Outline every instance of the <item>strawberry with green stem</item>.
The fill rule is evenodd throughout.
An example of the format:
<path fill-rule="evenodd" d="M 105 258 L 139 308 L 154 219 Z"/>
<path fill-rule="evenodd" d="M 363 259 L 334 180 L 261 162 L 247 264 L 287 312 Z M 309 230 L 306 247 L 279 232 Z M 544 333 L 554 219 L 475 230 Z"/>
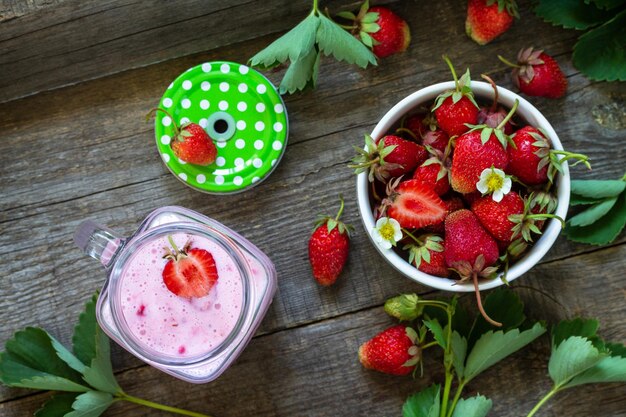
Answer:
<path fill-rule="evenodd" d="M 371 183 L 376 179 L 381 182 L 385 183 L 391 178 L 397 177 L 411 173 L 420 164 L 426 160 L 428 154 L 425 148 L 421 145 L 394 135 L 387 135 L 375 142 L 370 135 L 365 135 L 365 149 L 354 146 L 357 155 L 352 159 L 352 163 L 348 167 L 355 169 L 355 173 L 359 174 L 363 172 L 368 172 L 368 179 Z"/>
<path fill-rule="evenodd" d="M 309 259 L 312 269 L 313 276 L 320 285 L 327 286 L 331 285 L 337 280 L 347 261 L 349 252 L 349 242 L 352 226 L 345 224 L 339 220 L 344 208 L 344 200 L 340 195 L 340 209 L 335 217 L 327 216 L 319 216 L 308 244 Z"/>
<path fill-rule="evenodd" d="M 408 23 L 389 9 L 381 6 L 369 7 L 369 0 L 366 0 L 361 6 L 357 15 L 349 11 L 339 12 L 336 16 L 352 21 L 352 25 L 342 25 L 340 26 L 349 31 L 363 42 L 363 44 L 372 49 L 373 53 L 379 58 L 383 58 L 398 53 L 403 52 L 408 48 L 411 38 Z"/>
<path fill-rule="evenodd" d="M 177 247 L 171 235 L 169 235 L 168 240 L 172 248 L 166 248 L 166 252 L 163 258 L 168 260 L 162 272 L 162 278 L 164 283 L 168 290 L 179 297 L 190 298 L 197 298 L 206 296 L 218 281 L 218 273 L 215 261 L 211 253 L 204 249 L 192 248 L 190 240 L 185 244 L 182 250 Z"/>
<path fill-rule="evenodd" d="M 527 185 L 531 186 L 544 184 L 548 182 L 552 185 L 555 176 L 557 172 L 563 172 L 562 167 L 563 162 L 571 160 L 576 160 L 572 165 L 573 166 L 583 163 L 588 169 L 592 169 L 586 155 L 560 150 L 552 149 L 547 133 L 543 130 L 530 126 L 525 126 L 517 131 L 511 138 L 516 147 L 509 147 L 507 150 L 509 158 L 509 163 L 506 170 L 509 174 L 513 175 Z"/>
<path fill-rule="evenodd" d="M 520 238 L 527 242 L 533 242 L 532 233 L 539 235 L 543 234 L 537 224 L 538 220 L 542 222 L 549 219 L 553 219 L 557 220 L 561 223 L 561 227 L 565 228 L 565 221 L 560 216 L 550 213 L 534 213 L 532 206 L 536 205 L 536 199 L 534 193 L 531 193 L 524 201 L 524 209 L 522 214 L 517 213 L 509 216 L 509 220 L 515 224 L 512 229 L 513 233 L 511 239 L 512 240 Z"/>
<path fill-rule="evenodd" d="M 170 145 L 175 155 L 180 159 L 188 163 L 197 165 L 206 166 L 211 164 L 215 161 L 217 154 L 217 150 L 215 145 L 210 137 L 200 125 L 191 122 L 185 123 L 179 127 L 176 123 L 174 118 L 166 110 L 159 108 L 153 108 L 146 116 L 147 121 L 152 115 L 158 111 L 165 113 L 171 120 L 174 128 L 174 135 L 171 141 Z"/>
<path fill-rule="evenodd" d="M 435 235 L 423 235 L 418 238 L 406 230 L 402 231 L 411 238 L 415 242 L 404 246 L 403 249 L 409 252 L 408 262 L 414 265 L 419 270 L 428 274 L 443 277 L 448 277 L 450 273 L 445 263 L 444 254 L 445 243 L 442 237 Z"/>
<path fill-rule="evenodd" d="M 513 68 L 512 79 L 521 92 L 531 96 L 536 96 L 552 98 L 560 98 L 565 94 L 567 87 L 567 79 L 554 59 L 540 50 L 534 50 L 532 47 L 520 50 L 516 65 L 498 54 L 498 58 L 507 65 Z"/>
<path fill-rule="evenodd" d="M 450 136 L 457 136 L 465 133 L 468 129 L 467 124 L 473 125 L 477 124 L 479 107 L 476 102 L 472 91 L 470 87 L 471 82 L 469 69 L 467 69 L 464 75 L 459 80 L 453 66 L 449 58 L 445 55 L 442 57 L 449 67 L 453 76 L 455 84 L 455 89 L 441 94 L 435 99 L 435 105 L 432 110 L 441 129 Z"/>
<path fill-rule="evenodd" d="M 412 178 L 420 181 L 429 186 L 440 196 L 446 195 L 450 188 L 450 171 L 449 169 L 451 164 L 449 156 L 451 150 L 450 141 L 443 152 L 426 144 L 426 149 L 432 156 L 422 163 L 414 172 Z"/>
<path fill-rule="evenodd" d="M 496 128 L 492 128 L 486 125 L 478 125 L 470 126 L 471 130 L 457 138 L 453 155 L 450 180 L 452 188 L 459 193 L 465 194 L 474 192 L 482 172 L 490 167 L 505 170 L 509 163 L 509 157 L 506 150 L 508 144 L 512 139 L 504 133 L 503 129 L 517 109 L 520 101 L 516 100 L 511 110 Z"/>
<path fill-rule="evenodd" d="M 446 243 L 444 253 L 446 265 L 457 272 L 461 278 L 459 282 L 473 281 L 477 303 L 479 310 L 485 319 L 494 326 L 502 327 L 502 324 L 491 319 L 484 310 L 478 284 L 478 278 L 492 279 L 496 274 L 498 268 L 494 266 L 498 260 L 499 254 L 498 245 L 492 236 L 484 229 L 476 216 L 470 210 L 462 209 L 447 215 L 445 222 L 445 235 Z"/>
<path fill-rule="evenodd" d="M 393 375 L 407 375 L 414 371 L 421 358 L 421 349 L 418 345 L 419 341 L 419 337 L 417 333 L 413 328 L 403 325 L 396 325 L 381 332 L 361 345 L 358 352 L 359 361 L 366 368 Z"/>
<path fill-rule="evenodd" d="M 515 0 L 469 0 L 465 25 L 467 35 L 473 40 L 481 45 L 485 45 L 508 30 L 512 24 L 515 18 L 520 18 Z"/>

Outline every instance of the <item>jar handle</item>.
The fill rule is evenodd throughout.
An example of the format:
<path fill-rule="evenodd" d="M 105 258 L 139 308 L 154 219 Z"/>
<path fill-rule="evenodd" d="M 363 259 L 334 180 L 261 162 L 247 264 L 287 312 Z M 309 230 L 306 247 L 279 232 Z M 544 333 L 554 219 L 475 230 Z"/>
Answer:
<path fill-rule="evenodd" d="M 74 234 L 74 242 L 84 253 L 100 261 L 106 269 L 109 267 L 118 250 L 120 249 L 125 239 L 117 234 L 109 228 L 100 225 L 90 220 L 86 220 L 81 223 Z"/>

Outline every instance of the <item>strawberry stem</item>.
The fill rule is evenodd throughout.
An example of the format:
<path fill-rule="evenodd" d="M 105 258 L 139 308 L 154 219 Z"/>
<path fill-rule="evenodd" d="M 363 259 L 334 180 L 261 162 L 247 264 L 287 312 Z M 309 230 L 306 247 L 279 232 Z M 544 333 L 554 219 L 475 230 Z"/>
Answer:
<path fill-rule="evenodd" d="M 515 64 L 509 61 L 505 58 L 500 55 L 498 55 L 498 59 L 502 62 L 508 66 L 515 68 L 521 68 L 521 66 L 517 64 Z"/>
<path fill-rule="evenodd" d="M 318 0 L 313 0 L 313 6 L 312 13 L 317 14 L 319 12 L 318 7 Z"/>
<path fill-rule="evenodd" d="M 116 397 L 122 400 L 137 404 L 148 407 L 172 413 L 193 417 L 211 417 L 209 415 L 194 412 L 153 402 L 125 394 L 126 393 L 116 394 Z"/>
<path fill-rule="evenodd" d="M 582 163 L 589 169 L 591 169 L 591 166 L 586 155 L 577 153 L 573 153 L 566 151 L 554 150 L 550 150 L 550 153 L 558 155 L 563 155 L 564 157 L 559 160 L 559 163 L 572 159 L 578 160 L 572 166 L 579 164 L 577 163 Z"/>
<path fill-rule="evenodd" d="M 410 130 L 406 128 L 402 127 L 401 127 L 397 129 L 396 130 L 396 134 L 406 133 L 407 134 L 414 140 L 417 141 L 417 136 Z"/>
<path fill-rule="evenodd" d="M 508 121 L 509 121 L 516 111 L 519 105 L 519 101 L 520 100 L 516 99 L 512 108 L 507 115 L 502 121 L 496 128 L 497 129 L 502 130 Z"/>
<path fill-rule="evenodd" d="M 179 254 L 180 252 L 180 251 L 174 241 L 171 235 L 168 235 L 168 240 L 170 244 L 173 248 L 174 249 L 176 254 Z"/>
<path fill-rule="evenodd" d="M 497 87 L 495 83 L 489 76 L 485 74 L 481 74 L 481 77 L 490 83 L 494 91 L 494 97 L 490 111 L 494 113 L 497 109 L 498 99 L 498 91 Z"/>
<path fill-rule="evenodd" d="M 450 60 L 447 55 L 442 55 L 442 57 L 449 67 L 453 76 L 455 84 L 455 91 L 460 92 L 459 84 L 457 75 L 453 66 Z"/>
<path fill-rule="evenodd" d="M 544 213 L 539 213 L 537 214 L 530 214 L 525 216 L 525 219 L 530 219 L 545 220 L 546 218 L 550 218 L 558 220 L 561 224 L 561 227 L 564 228 L 565 226 L 565 222 L 560 216 L 552 214 Z"/>
<path fill-rule="evenodd" d="M 483 308 L 481 296 L 478 284 L 478 275 L 475 271 L 472 274 L 472 280 L 474 285 L 477 303 L 478 308 L 481 314 L 485 320 L 494 326 L 498 327 L 502 327 L 502 323 L 496 321 L 490 318 Z"/>
<path fill-rule="evenodd" d="M 178 137 L 180 130 L 174 119 L 170 113 L 163 109 L 159 108 L 152 108 L 146 115 L 146 122 L 149 121 L 150 117 L 156 113 L 158 111 L 160 111 L 164 113 L 171 119 L 174 129 L 175 133 L 175 137 Z"/>
<path fill-rule="evenodd" d="M 339 197 L 340 201 L 340 208 L 334 220 L 337 221 L 338 221 L 344 209 L 344 200 L 342 195 L 340 193 Z"/>
<path fill-rule="evenodd" d="M 405 228 L 400 229 L 406 234 L 413 240 L 421 246 L 423 246 L 424 242 L 417 238 Z"/>

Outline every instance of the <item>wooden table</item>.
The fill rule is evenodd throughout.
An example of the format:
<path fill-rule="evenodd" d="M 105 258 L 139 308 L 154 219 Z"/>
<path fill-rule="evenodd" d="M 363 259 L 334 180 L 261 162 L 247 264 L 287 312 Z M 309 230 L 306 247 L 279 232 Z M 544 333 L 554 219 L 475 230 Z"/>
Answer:
<path fill-rule="evenodd" d="M 410 281 L 385 264 L 370 243 L 357 215 L 354 174 L 345 167 L 363 136 L 392 105 L 419 88 L 451 78 L 440 56 L 447 52 L 459 68 L 470 67 L 474 76 L 487 72 L 501 85 L 512 89 L 508 69 L 495 58 L 498 53 L 510 57 L 530 43 L 544 48 L 558 60 L 570 80 L 567 97 L 557 100 L 530 98 L 555 128 L 566 148 L 590 155 L 594 170 L 573 169 L 574 178 L 617 178 L 623 175 L 626 158 L 624 151 L 626 84 L 591 82 L 571 66 L 571 52 L 578 33 L 549 26 L 535 17 L 523 1 L 521 18 L 507 34 L 482 48 L 465 37 L 463 1 L 399 2 L 389 5 L 410 21 L 413 40 L 409 50 L 365 71 L 324 58 L 317 91 L 285 97 L 290 117 L 289 145 L 282 163 L 267 181 L 241 195 L 209 196 L 182 186 L 165 168 L 154 148 L 153 126 L 144 122 L 146 111 L 156 105 L 165 87 L 183 70 L 211 59 L 243 62 L 305 16 L 310 1 L 121 1 L 67 0 L 0 2 L 0 138 L 1 172 L 0 235 L 0 340 L 3 344 L 15 330 L 30 325 L 42 326 L 68 345 L 74 323 L 86 300 L 103 284 L 104 274 L 98 264 L 74 247 L 71 234 L 82 219 L 92 218 L 128 235 L 149 212 L 160 206 L 179 205 L 194 209 L 239 231 L 269 255 L 279 272 L 279 290 L 259 332 L 236 363 L 217 382 L 191 386 L 142 363 L 114 344 L 113 363 L 121 385 L 130 394 L 218 416 L 399 416 L 406 396 L 443 379 L 438 357 L 427 360 L 424 379 L 399 378 L 364 370 L 357 361 L 357 346 L 393 322 L 380 308 L 387 298 L 402 292 L 442 295 Z M 574 244 L 561 237 L 539 265 L 515 283 L 531 317 L 553 321 L 578 315 L 599 317 L 604 338 L 623 342 L 626 338 L 625 234 L 612 244 L 603 248 Z M 493 416 L 523 416 L 549 387 L 547 374 L 548 342 L 546 336 L 469 384 L 466 396 L 479 392 L 494 400 Z M 345 220 L 357 226 L 349 262 L 338 284 L 325 289 L 313 282 L 307 258 L 307 240 L 316 214 L 335 211 L 339 192 L 347 198 Z M 625 385 L 608 384 L 576 388 L 554 398 L 539 415 L 544 416 L 626 416 Z M 0 416 L 30 416 L 50 394 L 0 387 Z M 109 408 L 105 416 L 158 416 L 160 412 L 121 402 Z M 337 0 L 322 3 L 335 12 L 353 3 Z M 282 72 L 268 75 L 277 84 Z"/>

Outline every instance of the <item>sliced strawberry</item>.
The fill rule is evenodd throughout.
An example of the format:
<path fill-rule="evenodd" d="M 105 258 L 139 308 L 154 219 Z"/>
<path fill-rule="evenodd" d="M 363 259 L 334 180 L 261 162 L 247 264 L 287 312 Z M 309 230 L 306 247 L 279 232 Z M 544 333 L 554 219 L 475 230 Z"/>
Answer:
<path fill-rule="evenodd" d="M 446 212 L 446 206 L 438 195 L 431 188 L 420 181 L 411 179 L 400 183 L 390 188 L 390 192 L 385 202 L 385 204 L 388 216 L 395 219 L 400 223 L 401 227 L 408 228 L 419 228 L 438 223 L 445 218 Z"/>
<path fill-rule="evenodd" d="M 189 249 L 189 243 L 181 250 L 178 249 L 170 236 L 168 238 L 174 250 L 166 253 L 165 258 L 170 260 L 165 266 L 162 273 L 163 281 L 169 291 L 178 296 L 186 298 L 207 296 L 219 278 L 216 265 L 212 254 L 205 250 L 196 248 Z"/>

